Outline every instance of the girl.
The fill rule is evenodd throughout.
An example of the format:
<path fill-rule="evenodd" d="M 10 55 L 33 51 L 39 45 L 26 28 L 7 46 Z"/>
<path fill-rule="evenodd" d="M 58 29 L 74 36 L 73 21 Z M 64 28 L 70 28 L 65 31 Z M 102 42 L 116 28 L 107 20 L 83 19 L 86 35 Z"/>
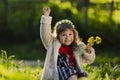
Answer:
<path fill-rule="evenodd" d="M 40 27 L 40 36 L 42 41 L 44 45 L 47 50 L 47 53 L 44 66 L 43 73 L 41 79 L 42 80 L 76 80 L 81 77 L 87 77 L 88 75 L 83 68 L 82 65 L 83 63 L 92 64 L 95 58 L 95 53 L 94 49 L 90 46 L 89 45 L 85 45 L 80 39 L 78 35 L 78 33 L 75 28 L 75 27 L 71 21 L 66 19 L 61 21 L 57 22 L 54 28 L 53 35 L 51 32 L 51 24 L 52 18 L 53 17 L 49 16 L 50 12 L 51 11 L 49 7 L 45 7 L 47 8 L 43 8 L 43 14 L 45 14 L 41 16 Z M 85 48 L 85 51 L 82 51 L 82 55 L 78 55 L 83 48 Z"/>

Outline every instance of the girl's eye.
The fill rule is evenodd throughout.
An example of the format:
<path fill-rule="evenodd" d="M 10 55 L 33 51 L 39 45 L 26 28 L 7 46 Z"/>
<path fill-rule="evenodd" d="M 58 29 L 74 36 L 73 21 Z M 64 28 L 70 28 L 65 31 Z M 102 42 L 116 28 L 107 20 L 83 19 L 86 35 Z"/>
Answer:
<path fill-rule="evenodd" d="M 62 34 L 62 36 L 65 36 L 65 34 Z"/>
<path fill-rule="evenodd" d="M 68 34 L 71 35 L 73 34 Z"/>
<path fill-rule="evenodd" d="M 66 36 L 66 34 L 62 34 L 62 36 Z M 74 34 L 69 34 L 69 36 L 73 35 Z"/>

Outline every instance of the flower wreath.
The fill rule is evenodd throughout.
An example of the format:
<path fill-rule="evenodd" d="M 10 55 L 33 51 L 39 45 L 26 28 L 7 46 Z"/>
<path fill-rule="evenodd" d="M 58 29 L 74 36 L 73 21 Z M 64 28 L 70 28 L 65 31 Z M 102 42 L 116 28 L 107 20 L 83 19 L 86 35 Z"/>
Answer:
<path fill-rule="evenodd" d="M 65 24 L 66 23 L 71 25 L 73 29 L 74 27 L 75 29 L 75 27 L 71 21 L 72 20 L 64 19 L 60 21 L 58 21 L 55 25 L 55 29 L 58 25 Z"/>

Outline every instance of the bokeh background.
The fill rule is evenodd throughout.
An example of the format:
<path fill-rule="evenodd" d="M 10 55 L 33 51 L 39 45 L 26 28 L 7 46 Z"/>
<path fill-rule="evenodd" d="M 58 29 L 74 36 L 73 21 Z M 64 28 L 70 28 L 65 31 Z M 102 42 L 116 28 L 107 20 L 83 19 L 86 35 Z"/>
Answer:
<path fill-rule="evenodd" d="M 62 19 L 70 19 L 74 24 L 79 33 L 80 36 L 86 44 L 88 38 L 91 36 L 100 36 L 102 39 L 102 43 L 99 45 L 94 45 L 93 47 L 95 48 L 96 52 L 96 58 L 95 62 L 96 64 L 109 62 L 115 64 L 119 64 L 120 62 L 120 0 L 0 0 L 0 50 L 6 50 L 8 54 L 8 56 L 13 55 L 15 55 L 17 60 L 21 59 L 28 60 L 35 60 L 40 59 L 38 60 L 44 61 L 46 55 L 46 51 L 41 41 L 39 31 L 40 24 L 40 20 L 42 13 L 42 8 L 48 5 L 51 9 L 51 14 L 49 14 L 53 17 L 52 24 L 52 28 L 53 28 L 56 22 Z"/>

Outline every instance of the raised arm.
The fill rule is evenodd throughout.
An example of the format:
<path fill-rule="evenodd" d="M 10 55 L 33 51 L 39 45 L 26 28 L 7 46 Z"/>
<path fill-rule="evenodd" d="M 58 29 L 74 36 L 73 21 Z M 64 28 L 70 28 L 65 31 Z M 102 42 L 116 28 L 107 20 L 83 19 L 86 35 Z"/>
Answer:
<path fill-rule="evenodd" d="M 51 28 L 51 24 L 52 18 L 53 17 L 49 16 L 50 12 L 51 11 L 49 7 L 45 7 L 44 9 L 43 7 L 43 15 L 41 16 L 40 25 L 40 36 L 45 48 L 47 49 L 48 47 L 52 42 L 52 37 L 51 32 L 52 32 Z"/>

